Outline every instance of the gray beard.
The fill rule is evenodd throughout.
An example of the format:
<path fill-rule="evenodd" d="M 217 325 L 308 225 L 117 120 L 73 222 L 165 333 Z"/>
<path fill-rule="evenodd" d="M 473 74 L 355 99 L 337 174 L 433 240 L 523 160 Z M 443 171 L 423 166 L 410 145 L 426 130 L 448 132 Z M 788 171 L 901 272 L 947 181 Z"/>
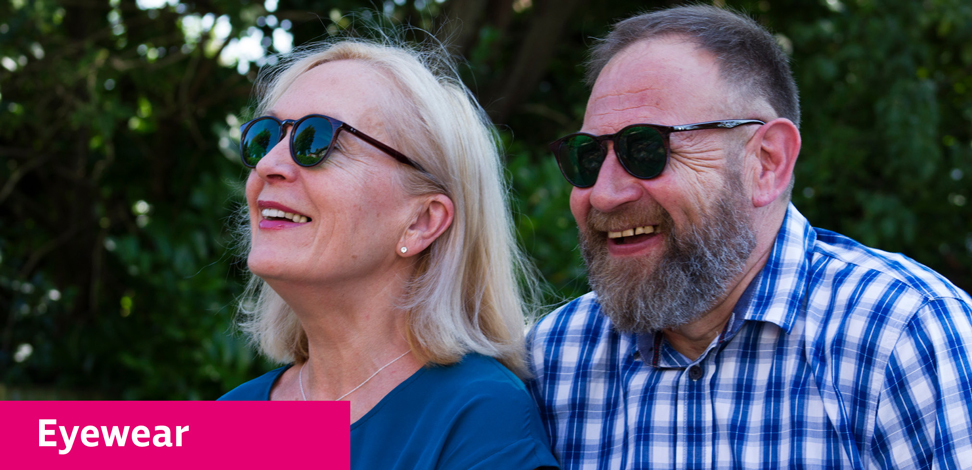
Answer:
<path fill-rule="evenodd" d="M 592 210 L 588 217 L 588 227 L 580 229 L 580 247 L 588 269 L 588 281 L 598 297 L 602 312 L 612 321 L 614 328 L 621 332 L 644 333 L 681 326 L 699 318 L 709 311 L 725 296 L 730 282 L 741 273 L 756 244 L 754 232 L 742 207 L 740 176 L 729 174 L 724 190 L 717 197 L 710 213 L 704 214 L 701 223 L 677 231 L 670 215 L 659 207 L 657 217 L 666 249 L 660 261 L 654 264 L 647 258 L 610 259 L 605 233 L 592 227 L 605 227 L 611 216 Z M 628 214 L 617 219 L 643 219 L 644 215 Z M 633 222 L 622 226 L 638 226 Z"/>

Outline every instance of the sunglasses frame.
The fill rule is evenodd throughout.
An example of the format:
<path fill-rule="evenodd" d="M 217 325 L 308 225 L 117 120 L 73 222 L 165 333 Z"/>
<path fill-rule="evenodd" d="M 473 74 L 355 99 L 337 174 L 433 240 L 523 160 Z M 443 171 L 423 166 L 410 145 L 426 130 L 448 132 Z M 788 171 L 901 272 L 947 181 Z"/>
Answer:
<path fill-rule="evenodd" d="M 240 126 L 240 150 L 241 160 L 246 167 L 255 169 L 256 165 L 249 165 L 244 157 L 244 145 L 246 134 L 255 123 L 264 120 L 273 120 L 279 125 L 279 140 L 267 149 L 268 153 L 275 146 L 281 142 L 286 134 L 285 127 L 290 125 L 291 129 L 289 142 L 289 148 L 292 159 L 297 165 L 307 168 L 319 165 L 327 159 L 334 148 L 341 131 L 348 132 L 402 163 L 410 166 L 422 172 L 427 173 L 418 163 L 391 147 L 340 120 L 321 114 L 311 114 L 295 120 L 289 119 L 281 120 L 273 116 L 260 116 L 245 123 Z M 322 159 L 310 164 L 303 164 L 297 158 L 294 149 L 296 134 L 293 130 L 306 120 L 311 118 L 321 118 L 326 120 L 331 124 L 333 131 L 331 139 Z"/>
<path fill-rule="evenodd" d="M 584 136 L 592 138 L 598 143 L 601 150 L 601 166 L 607 157 L 608 151 L 604 141 L 612 142 L 618 160 L 627 173 L 637 178 L 645 180 L 652 179 L 663 173 L 670 157 L 670 134 L 677 132 L 708 129 L 730 129 L 744 125 L 755 124 L 764 125 L 765 121 L 748 119 L 710 121 L 683 125 L 669 126 L 646 123 L 633 124 L 625 127 L 613 134 L 597 135 L 581 132 L 569 134 L 549 144 L 549 149 L 554 155 L 562 174 L 571 185 L 580 188 L 590 188 L 596 183 L 597 175 L 593 178 L 595 182 L 588 185 L 578 185 L 568 177 L 559 154 L 560 148 L 568 139 L 579 136 Z M 658 173 L 650 176 L 640 176 L 632 172 L 626 163 L 628 157 L 617 154 L 617 138 L 630 129 L 638 127 L 648 127 L 654 129 L 662 136 L 662 142 L 665 149 L 665 161 Z M 599 165 L 598 174 L 601 167 Z"/>

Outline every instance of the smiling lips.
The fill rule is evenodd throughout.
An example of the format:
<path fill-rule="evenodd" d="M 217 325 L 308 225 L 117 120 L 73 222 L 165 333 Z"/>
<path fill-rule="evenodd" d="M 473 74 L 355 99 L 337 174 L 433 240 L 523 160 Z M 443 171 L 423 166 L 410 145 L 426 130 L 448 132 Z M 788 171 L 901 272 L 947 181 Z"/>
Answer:
<path fill-rule="evenodd" d="M 294 209 L 285 205 L 273 201 L 263 200 L 257 200 L 257 206 L 259 213 L 259 221 L 257 225 L 260 229 L 275 230 L 279 230 L 300 227 L 310 222 L 311 218 L 299 213 Z"/>
<path fill-rule="evenodd" d="M 618 244 L 623 244 L 637 241 L 637 239 L 628 239 L 628 237 L 643 235 L 651 235 L 660 231 L 657 225 L 648 225 L 617 231 L 608 231 L 608 238 Z"/>
<path fill-rule="evenodd" d="M 309 221 L 308 217 L 298 214 L 284 211 L 279 209 L 269 208 L 264 208 L 261 212 L 262 218 L 269 220 L 274 220 L 285 219 L 297 223 L 305 223 Z"/>
<path fill-rule="evenodd" d="M 608 231 L 608 238 L 613 239 L 635 235 L 647 234 L 651 234 L 658 231 L 657 225 L 648 225 L 625 230 L 621 231 Z"/>

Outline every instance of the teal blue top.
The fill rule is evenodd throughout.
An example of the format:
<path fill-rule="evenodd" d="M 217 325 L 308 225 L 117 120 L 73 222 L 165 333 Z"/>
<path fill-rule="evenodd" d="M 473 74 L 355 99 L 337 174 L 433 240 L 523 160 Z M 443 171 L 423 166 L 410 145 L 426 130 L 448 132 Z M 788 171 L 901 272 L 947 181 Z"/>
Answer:
<path fill-rule="evenodd" d="M 531 470 L 537 468 L 559 469 L 558 464 L 549 450 L 548 440 L 535 405 L 518 378 L 494 359 L 476 354 L 471 354 L 455 365 L 423 367 L 389 393 L 365 415 L 351 425 L 351 466 L 354 470 L 389 469 L 492 469 Z M 219 400 L 268 400 L 272 386 L 289 366 L 284 366 L 243 384 L 223 396 Z"/>

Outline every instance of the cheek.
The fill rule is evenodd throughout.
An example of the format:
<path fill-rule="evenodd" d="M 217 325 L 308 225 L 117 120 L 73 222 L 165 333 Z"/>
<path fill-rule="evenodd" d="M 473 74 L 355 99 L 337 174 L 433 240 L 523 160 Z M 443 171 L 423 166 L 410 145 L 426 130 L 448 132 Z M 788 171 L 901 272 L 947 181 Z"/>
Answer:
<path fill-rule="evenodd" d="M 590 207 L 590 202 L 589 197 L 590 193 L 590 189 L 582 189 L 574 187 L 571 192 L 570 199 L 570 210 L 578 225 L 582 225 L 585 220 Z"/>
<path fill-rule="evenodd" d="M 256 224 L 258 220 L 255 213 L 257 205 L 257 200 L 262 189 L 263 185 L 263 181 L 258 176 L 255 171 L 251 171 L 247 179 L 245 187 L 245 197 L 252 226 Z"/>
<path fill-rule="evenodd" d="M 712 181 L 706 186 L 698 187 L 693 185 L 682 188 L 680 192 L 667 200 L 664 206 L 672 218 L 675 225 L 684 229 L 687 225 L 698 225 L 704 223 L 709 216 L 711 216 L 717 200 L 720 195 L 721 181 Z"/>
<path fill-rule="evenodd" d="M 659 178 L 655 183 L 653 194 L 660 205 L 675 216 L 677 212 L 696 213 L 706 209 L 709 203 L 721 194 L 724 183 L 722 168 L 707 168 L 703 171 L 674 171 L 665 178 Z M 685 170 L 684 167 L 678 170 Z"/>
<path fill-rule="evenodd" d="M 246 181 L 245 188 L 245 194 L 248 204 L 252 206 L 254 205 L 259 194 L 262 189 L 263 183 L 262 179 L 256 174 L 256 171 L 251 170 Z"/>

